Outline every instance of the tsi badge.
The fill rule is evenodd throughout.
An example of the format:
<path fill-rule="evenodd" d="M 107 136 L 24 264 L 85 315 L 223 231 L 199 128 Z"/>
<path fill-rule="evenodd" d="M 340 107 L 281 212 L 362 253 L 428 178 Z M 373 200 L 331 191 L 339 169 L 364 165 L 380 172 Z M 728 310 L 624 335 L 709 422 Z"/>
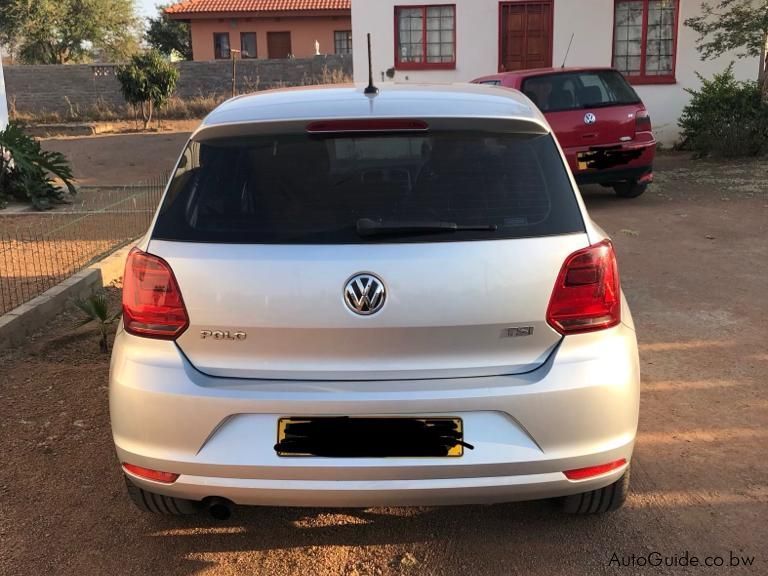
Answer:
<path fill-rule="evenodd" d="M 234 331 L 206 330 L 201 330 L 200 335 L 201 339 L 207 339 L 231 341 L 242 341 L 246 340 L 247 336 L 246 332 L 240 331 Z"/>
<path fill-rule="evenodd" d="M 534 326 L 523 326 L 521 327 L 515 327 L 509 328 L 505 330 L 505 335 L 508 337 L 523 337 L 532 336 L 534 332 Z"/>

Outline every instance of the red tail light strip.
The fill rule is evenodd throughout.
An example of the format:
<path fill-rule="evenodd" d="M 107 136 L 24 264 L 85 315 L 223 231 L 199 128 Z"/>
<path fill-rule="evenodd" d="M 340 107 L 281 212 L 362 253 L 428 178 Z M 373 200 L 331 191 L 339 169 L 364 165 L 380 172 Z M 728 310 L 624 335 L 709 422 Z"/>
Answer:
<path fill-rule="evenodd" d="M 622 467 L 627 463 L 626 459 L 621 459 L 607 463 L 590 467 L 564 471 L 565 476 L 570 480 L 581 480 L 602 475 Z"/>
<path fill-rule="evenodd" d="M 306 131 L 310 134 L 355 133 L 378 132 L 422 132 L 427 131 L 429 127 L 427 123 L 420 120 L 398 119 L 353 119 L 349 120 L 333 120 L 312 122 L 307 126 Z"/>
<path fill-rule="evenodd" d="M 136 476 L 157 482 L 168 484 L 173 484 L 181 475 L 173 473 L 158 471 L 123 462 L 122 466 L 124 470 Z"/>

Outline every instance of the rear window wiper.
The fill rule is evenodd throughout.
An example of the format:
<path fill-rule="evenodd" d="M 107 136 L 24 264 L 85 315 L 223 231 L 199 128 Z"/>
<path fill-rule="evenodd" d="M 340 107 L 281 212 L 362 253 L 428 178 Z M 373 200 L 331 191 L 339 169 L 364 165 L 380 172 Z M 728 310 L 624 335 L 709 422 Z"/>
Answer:
<path fill-rule="evenodd" d="M 400 235 L 446 233 L 464 231 L 487 231 L 492 232 L 497 230 L 499 226 L 492 224 L 468 225 L 445 221 L 378 221 L 367 218 L 360 218 L 356 224 L 356 230 L 359 236 L 366 237 L 389 235 Z"/>

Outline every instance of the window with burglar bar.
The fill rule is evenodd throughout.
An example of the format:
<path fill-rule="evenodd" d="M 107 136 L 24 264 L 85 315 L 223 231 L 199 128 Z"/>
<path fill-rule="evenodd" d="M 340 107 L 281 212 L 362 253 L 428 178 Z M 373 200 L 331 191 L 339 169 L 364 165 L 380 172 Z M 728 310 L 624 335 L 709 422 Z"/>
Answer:
<path fill-rule="evenodd" d="M 615 5 L 613 60 L 613 67 L 622 72 L 634 84 L 675 83 L 675 55 L 677 40 L 677 20 L 679 0 L 616 0 Z"/>
<path fill-rule="evenodd" d="M 351 30 L 346 30 L 344 31 L 334 31 L 334 48 L 335 54 L 352 54 L 352 34 Z"/>
<path fill-rule="evenodd" d="M 454 5 L 427 5 L 423 6 L 400 6 L 395 8 L 396 32 L 396 69 L 454 69 L 456 61 L 456 22 Z"/>
<path fill-rule="evenodd" d="M 214 55 L 215 59 L 229 59 L 231 55 L 230 48 L 230 38 L 229 33 L 214 33 Z"/>
<path fill-rule="evenodd" d="M 255 32 L 243 32 L 241 35 L 241 49 L 240 58 L 245 59 L 253 59 L 257 58 L 257 40 Z"/>

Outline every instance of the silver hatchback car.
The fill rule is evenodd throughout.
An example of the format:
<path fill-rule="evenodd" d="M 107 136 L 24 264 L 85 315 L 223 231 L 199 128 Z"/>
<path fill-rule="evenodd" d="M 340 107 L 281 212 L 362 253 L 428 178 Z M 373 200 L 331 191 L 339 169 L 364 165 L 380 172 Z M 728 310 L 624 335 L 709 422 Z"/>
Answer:
<path fill-rule="evenodd" d="M 477 503 L 556 498 L 568 512 L 593 513 L 617 509 L 625 501 L 638 419 L 640 377 L 635 330 L 621 289 L 613 245 L 590 219 L 558 144 L 541 112 L 521 93 L 478 85 L 453 86 L 389 86 L 374 96 L 352 86 L 268 92 L 230 100 L 208 116 L 184 149 L 151 228 L 128 258 L 124 277 L 123 322 L 116 337 L 111 367 L 110 404 L 114 440 L 132 499 L 143 510 L 174 515 L 209 509 L 214 516 L 227 517 L 233 505 L 353 507 Z"/>

